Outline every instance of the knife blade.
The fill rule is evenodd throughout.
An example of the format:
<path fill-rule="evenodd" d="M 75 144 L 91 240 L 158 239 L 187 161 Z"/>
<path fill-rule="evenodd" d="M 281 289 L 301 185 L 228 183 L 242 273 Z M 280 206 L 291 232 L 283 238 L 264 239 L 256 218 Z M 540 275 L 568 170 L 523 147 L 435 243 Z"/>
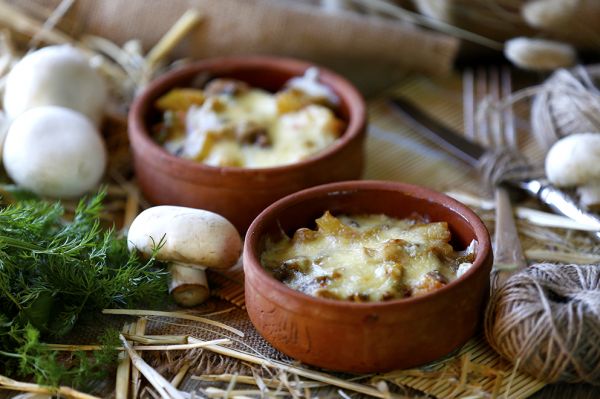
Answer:
<path fill-rule="evenodd" d="M 477 168 L 481 159 L 488 151 L 485 147 L 469 140 L 462 135 L 432 118 L 415 105 L 403 98 L 395 97 L 390 102 L 397 114 L 414 130 L 445 150 L 463 161 L 473 168 Z M 574 197 L 553 185 L 544 178 L 532 178 L 516 181 L 507 181 L 508 185 L 522 190 L 550 208 L 555 212 L 578 222 L 591 226 L 597 230 L 593 235 L 600 240 L 600 216 L 581 208 Z"/>
<path fill-rule="evenodd" d="M 454 131 L 426 114 L 415 105 L 404 99 L 397 97 L 390 100 L 395 110 L 405 121 L 409 126 L 436 145 L 440 146 L 445 150 L 468 164 L 474 168 L 478 167 L 481 158 L 487 151 L 483 146 L 469 140 L 462 135 Z"/>

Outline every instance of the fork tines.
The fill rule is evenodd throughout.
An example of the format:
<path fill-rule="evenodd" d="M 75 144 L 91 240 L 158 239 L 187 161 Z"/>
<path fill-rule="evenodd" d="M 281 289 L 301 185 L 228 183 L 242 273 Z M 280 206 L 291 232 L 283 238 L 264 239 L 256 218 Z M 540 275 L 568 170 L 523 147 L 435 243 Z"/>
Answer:
<path fill-rule="evenodd" d="M 517 145 L 516 131 L 514 127 L 514 117 L 511 105 L 503 102 L 512 93 L 511 74 L 509 66 L 490 66 L 488 67 L 479 67 L 475 69 L 465 69 L 463 76 L 464 131 L 467 137 L 491 149 L 507 147 L 515 149 Z"/>

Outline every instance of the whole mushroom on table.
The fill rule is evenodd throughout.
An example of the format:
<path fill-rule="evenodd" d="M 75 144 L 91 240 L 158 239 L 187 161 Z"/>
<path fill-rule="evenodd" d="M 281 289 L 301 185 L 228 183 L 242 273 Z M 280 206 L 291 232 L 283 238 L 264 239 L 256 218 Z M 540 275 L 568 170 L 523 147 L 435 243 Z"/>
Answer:
<path fill-rule="evenodd" d="M 92 67 L 87 56 L 81 51 L 70 45 L 47 46 L 24 56 L 8 73 L 3 99 L 3 108 L 8 124 L 0 139 L 2 159 L 7 173 L 15 183 L 41 196 L 64 198 L 77 197 L 93 189 L 100 182 L 107 164 L 106 148 L 99 129 L 108 95 L 107 85 L 100 74 Z"/>
<path fill-rule="evenodd" d="M 597 208 L 600 204 L 600 133 L 580 133 L 570 135 L 556 142 L 551 148 L 546 156 L 545 165 L 546 174 L 549 181 L 558 187 L 573 188 L 577 190 L 581 204 L 589 208 Z"/>
<path fill-rule="evenodd" d="M 97 127 L 101 121 L 108 93 L 107 86 L 103 79 L 91 65 L 87 57 L 78 49 L 70 45 L 56 45 L 42 48 L 26 55 L 11 69 L 7 77 L 4 98 L 4 108 L 9 118 L 14 119 L 24 112 L 35 107 L 53 105 L 72 109 L 88 117 Z"/>
<path fill-rule="evenodd" d="M 20 186 L 37 194 L 61 198 L 71 198 L 80 196 L 97 185 L 103 175 L 107 159 L 105 147 L 100 133 L 90 120 L 80 113 L 67 108 L 55 106 L 43 106 L 28 109 L 11 123 L 4 143 L 3 158 L 5 168 L 9 176 Z"/>
<path fill-rule="evenodd" d="M 226 269 L 236 264 L 242 251 L 242 239 L 234 226 L 225 218 L 215 213 L 199 209 L 164 205 L 146 209 L 138 215 L 129 228 L 128 239 L 130 250 L 136 250 L 147 256 L 155 255 L 157 259 L 168 262 L 171 275 L 169 291 L 180 306 L 195 306 L 205 301 L 210 293 L 205 271 L 207 268 Z"/>

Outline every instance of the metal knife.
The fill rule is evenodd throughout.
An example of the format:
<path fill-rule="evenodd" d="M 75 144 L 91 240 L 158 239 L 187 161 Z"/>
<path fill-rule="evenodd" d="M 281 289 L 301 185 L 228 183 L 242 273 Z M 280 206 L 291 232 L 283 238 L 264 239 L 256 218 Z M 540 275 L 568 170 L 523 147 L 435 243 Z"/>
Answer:
<path fill-rule="evenodd" d="M 390 100 L 390 102 L 399 115 L 406 121 L 408 125 L 428 139 L 471 166 L 477 168 L 481 159 L 488 150 L 477 143 L 473 142 L 427 115 L 416 106 L 404 99 L 396 97 Z M 524 180 L 507 182 L 510 186 L 518 188 L 536 198 L 555 212 L 578 222 L 595 227 L 598 231 L 593 235 L 600 240 L 600 216 L 581 208 L 572 196 L 556 187 L 543 178 L 532 178 Z"/>

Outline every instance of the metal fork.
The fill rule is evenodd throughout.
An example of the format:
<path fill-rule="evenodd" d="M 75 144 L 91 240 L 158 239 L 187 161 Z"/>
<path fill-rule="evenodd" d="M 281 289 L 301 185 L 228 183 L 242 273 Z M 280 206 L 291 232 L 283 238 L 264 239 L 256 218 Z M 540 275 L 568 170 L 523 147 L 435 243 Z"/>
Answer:
<path fill-rule="evenodd" d="M 491 149 L 507 148 L 517 150 L 517 140 L 512 107 L 507 107 L 500 111 L 492 109 L 488 117 L 482 117 L 477 111 L 484 101 L 496 101 L 511 94 L 511 76 L 509 67 L 491 67 L 475 69 L 466 69 L 463 76 L 464 129 L 467 137 Z M 496 210 L 495 220 L 494 255 L 494 265 L 491 278 L 493 288 L 498 287 L 515 271 L 527 267 L 527 263 L 522 251 L 517 229 L 515 223 L 508 189 L 502 185 L 497 185 L 494 190 Z"/>

